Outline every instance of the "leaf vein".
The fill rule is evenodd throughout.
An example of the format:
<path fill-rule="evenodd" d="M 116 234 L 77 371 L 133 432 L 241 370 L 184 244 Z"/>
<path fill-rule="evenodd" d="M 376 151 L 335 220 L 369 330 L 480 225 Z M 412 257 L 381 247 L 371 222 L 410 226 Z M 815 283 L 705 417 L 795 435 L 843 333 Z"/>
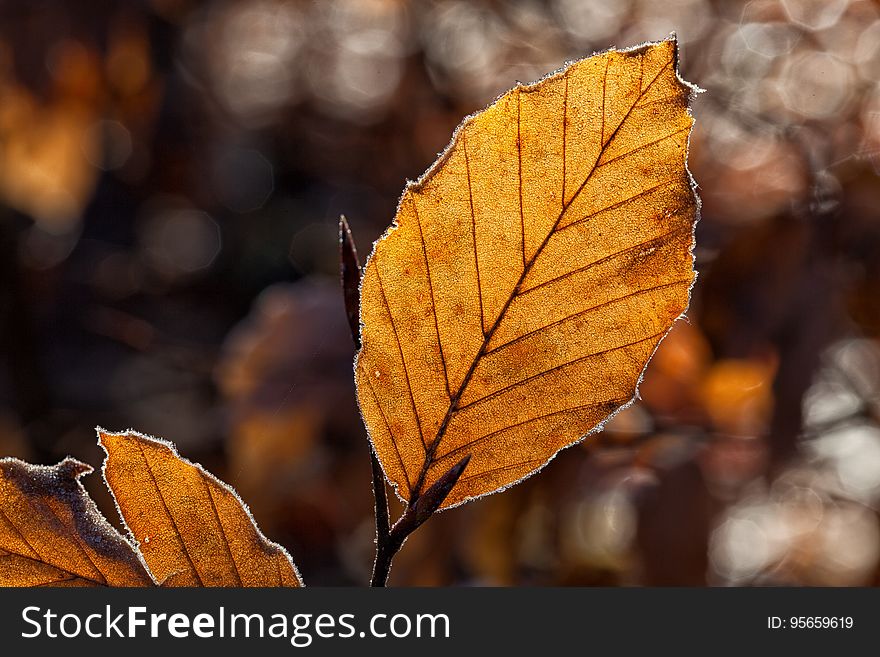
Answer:
<path fill-rule="evenodd" d="M 173 527 L 177 538 L 183 550 L 183 552 L 200 586 L 204 586 L 204 582 L 196 567 L 191 555 L 185 542 L 183 539 L 183 535 L 175 519 L 168 506 L 154 473 L 153 468 L 142 446 L 137 442 L 136 444 L 140 452 L 151 481 L 156 491 L 163 508 Z"/>
<path fill-rule="evenodd" d="M 480 314 L 481 330 L 484 336 L 486 335 L 485 316 L 479 262 L 478 248 L 477 244 L 475 212 L 473 198 L 472 184 L 466 133 L 463 133 L 462 141 L 465 158 L 466 175 L 468 187 L 469 203 L 471 223 L 471 229 L 474 253 L 474 261 L 476 273 L 477 291 L 480 307 Z"/>
<path fill-rule="evenodd" d="M 574 226 L 577 226 L 605 212 L 617 209 L 631 202 L 641 198 L 662 187 L 681 181 L 681 176 L 675 176 L 657 184 L 649 188 L 644 189 L 634 195 L 608 206 L 604 207 L 589 214 L 560 228 L 555 232 L 558 234 Z"/>
<path fill-rule="evenodd" d="M 34 587 L 43 586 L 50 586 L 55 583 L 77 579 L 88 581 L 98 586 L 109 586 L 105 579 L 104 581 L 98 580 L 88 576 L 75 573 L 67 569 L 53 564 L 46 561 L 41 557 L 36 558 L 31 556 L 18 553 L 10 552 L 3 550 L 4 554 L 0 554 L 0 558 L 24 559 L 55 570 L 66 575 L 66 576 L 45 583 L 29 585 Z"/>
<path fill-rule="evenodd" d="M 376 268 L 377 277 L 384 304 L 389 317 L 404 373 L 405 381 L 409 395 L 409 397 L 422 445 L 427 453 L 427 450 L 418 410 L 415 401 L 407 366 L 397 328 L 396 323 L 387 298 L 378 265 Z"/>
<path fill-rule="evenodd" d="M 22 540 L 38 559 L 42 560 L 43 558 L 39 552 L 30 542 L 19 528 L 15 524 L 9 516 L 0 507 L 0 513 L 6 520 L 9 525 L 19 536 Z"/>
<path fill-rule="evenodd" d="M 412 491 L 412 485 L 406 468 L 398 447 L 397 442 L 387 418 L 377 396 L 371 380 L 367 374 L 366 380 L 376 405 L 379 411 L 390 437 L 400 464 L 402 470 L 406 479 L 408 488 Z"/>
<path fill-rule="evenodd" d="M 466 404 L 459 406 L 458 409 L 460 411 L 488 401 L 513 389 L 529 383 L 536 379 L 544 377 L 555 372 L 597 356 L 605 355 L 611 353 L 651 340 L 658 337 L 664 333 L 665 330 L 626 344 L 613 347 L 579 357 L 562 364 L 553 367 L 521 380 L 507 385 L 500 389 Z"/>
<path fill-rule="evenodd" d="M 553 327 L 622 301 L 657 290 L 664 289 L 690 283 L 691 279 L 681 279 L 669 283 L 654 285 L 650 287 L 636 290 L 620 297 L 609 300 L 572 314 L 516 337 L 488 351 L 487 354 L 495 352 L 525 339 Z"/>
<path fill-rule="evenodd" d="M 609 401 L 596 402 L 588 404 L 584 404 L 538 415 L 480 436 L 441 455 L 436 458 L 435 464 L 457 454 L 466 449 L 497 435 L 518 427 L 545 419 L 552 416 L 575 412 L 580 410 L 600 408 L 605 406 L 610 403 L 614 403 L 617 407 L 622 404 L 627 400 L 607 400 Z"/>
<path fill-rule="evenodd" d="M 63 520 L 49 504 L 45 504 L 47 508 L 58 521 L 60 525 L 64 530 L 67 535 L 72 537 L 73 541 L 77 546 L 82 554 L 100 576 L 103 581 L 102 583 L 106 585 L 107 583 L 106 576 L 103 572 L 93 560 L 84 545 L 81 538 L 75 531 L 71 531 Z"/>
<path fill-rule="evenodd" d="M 545 461 L 545 459 L 531 459 L 516 463 L 492 468 L 484 471 L 460 478 L 459 482 L 472 480 L 492 474 L 496 472 L 509 470 L 525 466 L 530 466 L 536 463 L 541 463 Z"/>
<path fill-rule="evenodd" d="M 424 261 L 426 269 L 427 279 L 431 301 L 432 312 L 435 330 L 443 371 L 445 385 L 448 397 L 451 399 L 451 392 L 449 384 L 448 370 L 439 329 L 438 316 L 434 291 L 431 274 L 430 266 L 427 254 L 426 245 L 419 214 L 414 194 L 411 200 L 418 228 Z"/>
<path fill-rule="evenodd" d="M 518 166 L 519 206 L 521 230 L 522 260 L 523 272 L 526 267 L 525 242 L 525 228 L 523 204 L 523 189 L 522 166 L 521 120 L 521 102 L 522 88 L 518 86 L 517 97 L 517 139 L 516 141 L 518 153 Z"/>
<path fill-rule="evenodd" d="M 660 244 L 667 238 L 690 229 L 690 226 L 684 226 L 656 237 L 625 248 L 616 252 L 610 254 L 581 267 L 566 272 L 553 278 L 535 285 L 520 292 L 518 297 L 520 298 L 534 291 L 568 278 L 574 275 L 588 271 L 593 268 L 614 260 L 615 258 L 641 248 Z M 491 349 L 486 353 L 491 353 L 495 349 Z"/>
<path fill-rule="evenodd" d="M 561 205 L 562 207 L 560 211 L 564 211 L 566 201 L 565 197 L 566 193 L 566 181 L 567 159 L 566 149 L 567 133 L 568 92 L 568 84 L 569 80 L 568 71 L 567 69 L 564 75 L 565 86 L 563 100 L 562 136 L 562 184 Z"/>
<path fill-rule="evenodd" d="M 631 150 L 616 156 L 608 160 L 598 164 L 596 168 L 601 168 L 649 147 L 665 141 L 690 130 L 690 126 L 686 126 L 671 133 L 647 143 L 642 144 Z"/>
<path fill-rule="evenodd" d="M 223 544 L 233 565 L 234 573 L 239 586 L 243 584 L 239 567 L 231 550 L 228 537 L 221 517 L 218 511 L 212 490 L 204 471 L 198 470 L 202 482 L 210 500 L 212 511 L 217 521 L 221 534 Z"/>

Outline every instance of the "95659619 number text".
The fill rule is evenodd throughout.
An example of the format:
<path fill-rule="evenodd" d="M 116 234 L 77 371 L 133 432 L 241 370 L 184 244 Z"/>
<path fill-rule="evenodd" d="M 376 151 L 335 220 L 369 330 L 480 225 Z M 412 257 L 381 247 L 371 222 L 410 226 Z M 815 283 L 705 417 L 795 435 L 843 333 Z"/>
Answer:
<path fill-rule="evenodd" d="M 774 630 L 785 629 L 852 629 L 854 626 L 854 619 L 850 616 L 792 616 L 788 617 L 772 616 L 767 616 L 767 627 Z"/>

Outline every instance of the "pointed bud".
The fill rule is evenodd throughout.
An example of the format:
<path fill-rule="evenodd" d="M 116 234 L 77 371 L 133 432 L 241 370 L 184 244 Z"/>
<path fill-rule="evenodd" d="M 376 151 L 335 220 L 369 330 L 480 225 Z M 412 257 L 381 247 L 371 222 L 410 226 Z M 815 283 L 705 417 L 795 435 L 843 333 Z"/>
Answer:
<path fill-rule="evenodd" d="M 339 221 L 340 261 L 340 273 L 347 316 L 351 332 L 356 348 L 360 349 L 359 320 L 360 290 L 361 269 L 356 249 L 347 220 L 342 214 Z"/>
<path fill-rule="evenodd" d="M 442 504 L 465 470 L 471 458 L 470 453 L 454 465 L 443 475 L 423 494 L 418 497 L 413 506 L 416 527 L 428 519 Z"/>

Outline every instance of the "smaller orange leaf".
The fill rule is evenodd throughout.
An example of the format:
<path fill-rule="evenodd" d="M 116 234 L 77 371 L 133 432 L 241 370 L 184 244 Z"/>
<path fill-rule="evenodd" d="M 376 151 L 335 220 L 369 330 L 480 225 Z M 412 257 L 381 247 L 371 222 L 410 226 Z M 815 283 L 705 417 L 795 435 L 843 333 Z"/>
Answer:
<path fill-rule="evenodd" d="M 13 458 L 0 459 L 0 586 L 152 586 L 153 580 L 133 547 L 102 516 L 79 481 L 81 476 L 92 471 L 90 466 L 69 458 L 54 466 L 35 466 Z"/>
<path fill-rule="evenodd" d="M 138 543 L 143 557 L 156 578 L 165 586 L 301 586 L 300 577 L 288 553 L 280 546 L 266 539 L 257 527 L 248 509 L 233 489 L 213 476 L 200 466 L 180 457 L 170 443 L 132 431 L 116 434 L 99 429 L 99 442 L 107 453 L 104 468 L 104 477 L 116 500 L 121 516 Z"/>

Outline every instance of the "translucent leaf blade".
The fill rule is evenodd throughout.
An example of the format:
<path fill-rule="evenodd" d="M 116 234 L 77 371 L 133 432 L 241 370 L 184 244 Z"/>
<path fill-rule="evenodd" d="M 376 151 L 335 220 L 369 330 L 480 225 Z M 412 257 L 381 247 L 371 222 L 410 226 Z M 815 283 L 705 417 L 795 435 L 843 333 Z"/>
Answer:
<path fill-rule="evenodd" d="M 280 546 L 266 539 L 257 527 L 249 511 L 233 489 L 216 478 L 198 465 L 181 458 L 171 444 L 130 431 L 118 434 L 99 431 L 100 443 L 107 453 L 104 468 L 105 479 L 113 494 L 125 523 L 137 541 L 144 558 L 157 580 L 165 586 L 211 586 L 238 587 L 301 586 L 299 575 L 288 553 Z"/>
<path fill-rule="evenodd" d="M 79 481 L 80 477 L 92 471 L 89 466 L 69 458 L 52 467 L 32 465 L 13 458 L 0 459 L 0 586 L 96 586 L 136 587 L 153 585 L 153 580 L 135 550 L 101 515 Z"/>
<path fill-rule="evenodd" d="M 361 292 L 362 348 L 355 363 L 359 403 L 384 470 L 401 497 L 412 501 L 463 455 L 473 455 L 467 470 L 444 502 L 444 508 L 504 488 L 543 467 L 556 453 L 594 431 L 611 414 L 634 399 L 639 378 L 659 342 L 687 306 L 694 277 L 692 246 L 698 204 L 685 160 L 692 121 L 688 105 L 694 89 L 678 78 L 676 44 L 672 39 L 626 51 L 611 51 L 576 62 L 535 84 L 513 88 L 485 110 L 463 121 L 446 151 L 419 182 L 408 185 L 401 198 L 394 225 L 376 245 L 365 268 Z"/>

